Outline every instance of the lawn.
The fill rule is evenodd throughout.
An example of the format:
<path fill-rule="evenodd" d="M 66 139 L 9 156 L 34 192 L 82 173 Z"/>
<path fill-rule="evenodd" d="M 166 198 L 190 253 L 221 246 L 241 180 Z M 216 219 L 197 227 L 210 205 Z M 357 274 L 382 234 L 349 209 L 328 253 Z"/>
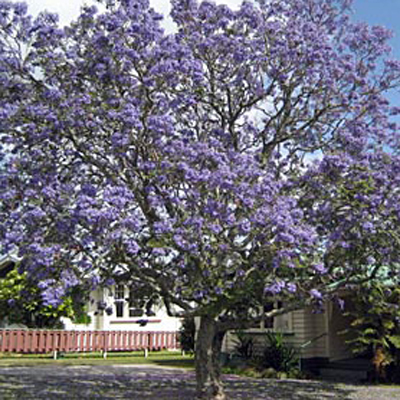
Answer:
<path fill-rule="evenodd" d="M 17 366 L 28 366 L 35 365 L 35 366 L 56 364 L 54 365 L 128 365 L 132 365 L 136 364 L 141 365 L 150 365 L 179 368 L 186 368 L 190 369 L 194 368 L 194 358 L 191 356 L 182 356 L 180 352 L 164 351 L 149 352 L 148 358 L 145 358 L 143 352 L 118 352 L 108 353 L 105 360 L 100 352 L 82 353 L 72 353 L 60 354 L 58 359 L 54 360 L 52 354 L 10 354 L 0 353 L 0 366 L 4 367 Z"/>

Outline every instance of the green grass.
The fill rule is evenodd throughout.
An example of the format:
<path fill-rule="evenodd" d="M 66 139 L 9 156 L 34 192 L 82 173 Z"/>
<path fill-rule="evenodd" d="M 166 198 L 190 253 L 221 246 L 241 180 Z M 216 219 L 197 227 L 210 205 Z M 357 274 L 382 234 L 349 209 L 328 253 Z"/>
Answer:
<path fill-rule="evenodd" d="M 182 356 L 180 352 L 150 352 L 148 357 L 146 358 L 141 350 L 140 352 L 117 352 L 107 354 L 107 359 L 102 359 L 102 354 L 98 352 L 88 353 L 71 353 L 63 354 L 56 360 L 53 359 L 51 354 L 22 354 L 0 354 L 0 366 L 6 367 L 18 366 L 49 365 L 53 364 L 60 365 L 115 365 L 119 364 L 132 365 L 150 365 L 190 369 L 194 368 L 194 358 L 190 356 Z"/>
<path fill-rule="evenodd" d="M 383 384 L 377 384 L 376 386 L 383 388 L 398 389 L 400 389 L 400 385 L 396 383 L 387 383 Z"/>

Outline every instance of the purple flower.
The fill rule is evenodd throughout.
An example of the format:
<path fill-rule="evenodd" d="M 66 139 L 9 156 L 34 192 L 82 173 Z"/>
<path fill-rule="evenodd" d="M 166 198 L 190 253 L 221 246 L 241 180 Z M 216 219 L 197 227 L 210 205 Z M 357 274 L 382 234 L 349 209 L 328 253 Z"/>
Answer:
<path fill-rule="evenodd" d="M 158 256 L 162 256 L 166 254 L 166 249 L 162 248 L 153 248 L 152 250 L 152 254 Z"/>
<path fill-rule="evenodd" d="M 372 256 L 368 256 L 367 259 L 367 263 L 370 265 L 372 265 L 376 263 L 376 259 Z"/>
<path fill-rule="evenodd" d="M 106 314 L 110 316 L 113 314 L 113 309 L 110 305 L 109 307 L 106 307 L 105 310 Z"/>
<path fill-rule="evenodd" d="M 205 294 L 205 291 L 203 290 L 196 290 L 193 294 L 193 295 L 196 300 L 200 300 L 204 298 Z"/>
<path fill-rule="evenodd" d="M 242 277 L 245 276 L 245 272 L 244 270 L 240 268 L 240 270 L 239 268 L 236 272 L 236 274 L 238 277 Z"/>
<path fill-rule="evenodd" d="M 207 1 L 173 0 L 171 14 L 178 29 L 166 34 L 148 0 L 122 0 L 104 12 L 87 6 L 73 25 L 59 30 L 56 16 L 46 13 L 32 19 L 20 3 L 0 0 L 0 247 L 3 252 L 16 251 L 21 259 L 19 270 L 39 283 L 45 302 L 55 305 L 73 289 L 87 295 L 109 277 L 143 283 L 143 295 L 156 295 L 146 288 L 158 288 L 166 300 L 178 299 L 182 309 L 193 310 L 193 314 L 221 308 L 217 298 L 229 290 L 223 305 L 229 315 L 241 302 L 260 302 L 259 285 L 265 286 L 265 296 L 289 302 L 304 301 L 304 289 L 313 284 L 308 301 L 319 307 L 331 282 L 328 267 L 331 261 L 335 281 L 353 282 L 362 267 L 378 263 L 368 254 L 372 254 L 391 270 L 389 276 L 398 276 L 395 267 L 400 261 L 396 233 L 400 224 L 400 139 L 391 114 L 399 112 L 387 99 L 384 91 L 399 84 L 400 61 L 389 59 L 387 30 L 351 22 L 347 10 L 348 0 L 293 0 L 245 2 L 236 10 Z"/>
<path fill-rule="evenodd" d="M 220 287 L 216 287 L 214 290 L 217 295 L 221 295 L 223 292 L 222 288 Z"/>
<path fill-rule="evenodd" d="M 313 298 L 318 300 L 322 300 L 323 297 L 321 292 L 319 290 L 315 289 L 311 289 L 309 293 L 310 293 L 310 294 Z"/>
<path fill-rule="evenodd" d="M 297 287 L 296 284 L 292 283 L 288 283 L 286 286 L 287 291 L 291 293 L 295 293 L 297 291 Z"/>
<path fill-rule="evenodd" d="M 264 292 L 274 294 L 279 294 L 284 289 L 286 285 L 284 281 L 276 281 L 270 285 L 266 287 L 265 286 Z"/>
<path fill-rule="evenodd" d="M 128 253 L 128 254 L 132 255 L 136 255 L 140 250 L 140 248 L 136 241 L 132 240 L 129 240 L 126 245 L 126 249 Z"/>
<path fill-rule="evenodd" d="M 283 242 L 289 243 L 293 243 L 295 242 L 295 238 L 291 235 L 287 233 L 282 232 L 277 236 L 277 240 Z"/>
<path fill-rule="evenodd" d="M 44 305 L 51 305 L 49 306 L 57 307 L 62 304 L 63 301 L 62 297 L 64 296 L 65 292 L 64 288 L 60 286 L 50 286 L 45 289 L 42 293 L 42 297 Z"/>
<path fill-rule="evenodd" d="M 115 285 L 115 279 L 113 278 L 107 278 L 104 283 L 107 286 L 111 286 Z"/>
<path fill-rule="evenodd" d="M 325 274 L 328 271 L 324 264 L 323 263 L 319 263 L 314 265 L 313 264 L 313 268 L 317 273 L 321 274 Z"/>

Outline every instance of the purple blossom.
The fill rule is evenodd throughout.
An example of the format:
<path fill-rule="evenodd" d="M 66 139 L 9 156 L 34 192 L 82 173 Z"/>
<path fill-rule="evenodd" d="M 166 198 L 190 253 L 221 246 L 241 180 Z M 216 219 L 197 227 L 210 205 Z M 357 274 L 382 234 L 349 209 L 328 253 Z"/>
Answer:
<path fill-rule="evenodd" d="M 170 221 L 160 221 L 154 223 L 154 229 L 155 233 L 160 234 L 164 234 L 172 231 L 172 227 Z"/>
<path fill-rule="evenodd" d="M 322 300 L 323 297 L 321 292 L 319 290 L 315 289 L 311 289 L 310 292 L 309 292 L 312 297 L 317 300 Z"/>
<path fill-rule="evenodd" d="M 238 269 L 236 272 L 236 274 L 238 277 L 242 277 L 245 276 L 245 270 L 243 269 Z"/>
<path fill-rule="evenodd" d="M 223 291 L 221 287 L 217 287 L 214 289 L 215 293 L 215 294 L 220 295 L 224 292 Z"/>
<path fill-rule="evenodd" d="M 30 19 L 24 6 L 14 2 L 0 2 L 0 193 L 0 245 L 3 251 L 16 251 L 21 259 L 19 269 L 38 282 L 47 303 L 55 304 L 75 287 L 87 292 L 121 275 L 148 288 L 162 288 L 159 295 L 196 315 L 212 309 L 215 315 L 235 313 L 240 303 L 258 304 L 267 297 L 301 304 L 306 289 L 313 305 L 321 305 L 326 289 L 336 282 L 351 282 L 367 265 L 387 265 L 392 276 L 397 276 L 400 253 L 397 239 L 400 223 L 400 139 L 391 115 L 398 112 L 387 100 L 385 90 L 400 85 L 400 62 L 388 55 L 388 30 L 350 22 L 347 0 L 292 0 L 244 2 L 238 10 L 208 2 L 173 0 L 171 14 L 178 29 L 167 35 L 160 26 L 160 17 L 145 0 L 123 0 L 105 12 L 85 6 L 75 24 L 60 30 L 55 14 L 45 13 Z M 218 298 L 227 290 L 223 303 Z"/>
<path fill-rule="evenodd" d="M 370 266 L 371 265 L 375 264 L 376 260 L 373 256 L 368 256 L 367 258 L 367 262 Z"/>
<path fill-rule="evenodd" d="M 131 255 L 136 255 L 140 250 L 140 248 L 136 241 L 133 240 L 129 240 L 126 245 L 127 253 Z"/>
<path fill-rule="evenodd" d="M 284 288 L 286 287 L 286 283 L 283 281 L 276 281 L 270 285 L 266 287 L 265 286 L 264 292 L 273 294 L 275 295 L 281 293 Z M 292 289 L 292 286 L 291 287 Z"/>
<path fill-rule="evenodd" d="M 110 305 L 109 307 L 106 307 L 105 310 L 106 314 L 110 316 L 113 314 L 113 309 Z"/>
<path fill-rule="evenodd" d="M 345 301 L 343 299 L 339 298 L 337 300 L 338 305 L 341 310 L 344 310 L 345 308 Z"/>
<path fill-rule="evenodd" d="M 164 256 L 166 253 L 166 249 L 162 248 L 153 248 L 152 253 L 153 255 L 160 256 Z"/>
<path fill-rule="evenodd" d="M 199 301 L 203 299 L 206 293 L 204 290 L 196 290 L 193 294 L 194 298 Z"/>
<path fill-rule="evenodd" d="M 293 243 L 295 242 L 295 238 L 291 235 L 287 233 L 282 232 L 277 236 L 277 240 L 283 242 L 289 243 Z"/>
<path fill-rule="evenodd" d="M 318 263 L 314 265 L 313 264 L 313 269 L 319 274 L 326 274 L 328 270 L 327 269 L 323 263 Z"/>
<path fill-rule="evenodd" d="M 291 293 L 295 293 L 297 290 L 297 285 L 294 283 L 288 283 L 286 286 L 287 291 Z"/>
<path fill-rule="evenodd" d="M 62 304 L 63 300 L 62 297 L 64 296 L 65 292 L 64 288 L 61 286 L 50 286 L 45 288 L 42 292 L 42 297 L 44 305 L 49 305 L 55 307 L 57 307 Z"/>
<path fill-rule="evenodd" d="M 8 305 L 12 307 L 16 304 L 16 300 L 14 299 L 8 299 L 7 302 Z"/>

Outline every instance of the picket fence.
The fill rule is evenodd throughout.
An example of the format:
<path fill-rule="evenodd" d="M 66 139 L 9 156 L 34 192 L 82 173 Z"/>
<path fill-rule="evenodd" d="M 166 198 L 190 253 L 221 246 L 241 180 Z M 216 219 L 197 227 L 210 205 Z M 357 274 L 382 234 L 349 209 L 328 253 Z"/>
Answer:
<path fill-rule="evenodd" d="M 146 351 L 168 349 L 179 349 L 178 332 L 112 331 L 72 331 L 50 330 L 16 330 L 0 329 L 0 352 L 9 353 L 38 353 L 61 352 L 89 352 L 100 351 L 104 352 L 121 351 L 131 351 L 142 350 Z"/>

